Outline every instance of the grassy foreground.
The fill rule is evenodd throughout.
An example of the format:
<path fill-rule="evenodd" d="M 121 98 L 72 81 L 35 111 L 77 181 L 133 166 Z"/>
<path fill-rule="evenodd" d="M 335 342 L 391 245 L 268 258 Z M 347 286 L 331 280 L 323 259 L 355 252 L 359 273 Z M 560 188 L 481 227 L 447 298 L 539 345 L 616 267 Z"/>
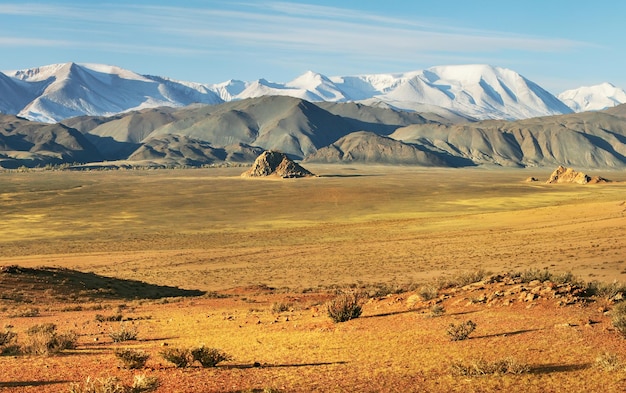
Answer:
<path fill-rule="evenodd" d="M 516 281 L 509 277 L 467 286 L 442 286 L 464 272 L 487 271 L 499 273 L 549 270 L 557 275 L 570 272 L 584 282 L 623 280 L 626 269 L 625 183 L 584 186 L 525 183 L 528 176 L 547 179 L 548 171 L 467 169 L 459 170 L 371 167 L 310 166 L 319 178 L 282 181 L 240 179 L 241 168 L 158 171 L 0 173 L 0 231 L 0 266 L 18 265 L 21 270 L 49 265 L 33 277 L 26 274 L 4 274 L 0 284 L 0 332 L 15 331 L 19 348 L 33 348 L 28 331 L 35 325 L 54 324 L 59 333 L 76 333 L 75 347 L 48 355 L 15 353 L 0 357 L 0 389 L 15 392 L 59 392 L 90 379 L 115 377 L 128 388 L 137 374 L 157 378 L 162 392 L 457 391 L 624 391 L 626 342 L 613 325 L 611 311 L 619 301 L 605 293 L 589 298 L 549 280 Z M 179 369 L 160 355 L 166 348 L 197 348 L 203 345 L 225 351 L 230 358 L 209 369 L 196 364 Z M 326 313 L 326 304 L 340 289 L 364 292 L 361 316 L 342 323 L 333 323 Z M 129 347 L 149 354 L 146 364 L 138 369 L 125 369 L 114 353 Z M 467 339 L 453 342 L 447 332 L 471 320 L 476 326 Z M 122 328 L 137 332 L 136 340 L 113 342 Z M 617 172 L 596 174 L 615 180 L 625 180 L 626 175 Z"/>

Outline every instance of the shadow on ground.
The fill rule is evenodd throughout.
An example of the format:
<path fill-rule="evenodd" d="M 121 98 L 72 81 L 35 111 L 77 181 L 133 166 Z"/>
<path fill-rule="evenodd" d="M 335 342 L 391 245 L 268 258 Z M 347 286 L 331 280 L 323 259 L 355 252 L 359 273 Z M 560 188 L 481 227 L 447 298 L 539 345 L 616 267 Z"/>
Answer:
<path fill-rule="evenodd" d="M 59 384 L 64 384 L 72 381 L 18 381 L 4 382 L 0 381 L 0 388 L 8 388 L 29 387 L 33 387 L 50 385 Z"/>
<path fill-rule="evenodd" d="M 88 273 L 75 270 L 49 267 L 33 268 L 28 268 L 12 265 L 0 267 L 0 299 L 22 302 L 35 301 L 38 297 L 44 300 L 52 298 L 56 300 L 67 300 L 72 301 L 88 299 L 157 299 L 169 297 L 182 297 L 201 296 L 205 292 L 198 290 L 189 290 L 176 287 L 156 285 L 136 280 L 128 280 L 103 276 L 93 273 Z"/>

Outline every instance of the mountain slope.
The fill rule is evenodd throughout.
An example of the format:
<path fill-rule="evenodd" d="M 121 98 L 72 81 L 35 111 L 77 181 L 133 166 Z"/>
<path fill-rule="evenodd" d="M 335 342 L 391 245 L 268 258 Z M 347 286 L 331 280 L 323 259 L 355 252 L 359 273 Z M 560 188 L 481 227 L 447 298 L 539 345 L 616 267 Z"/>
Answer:
<path fill-rule="evenodd" d="M 444 153 L 480 164 L 491 164 L 524 167 L 564 165 L 581 168 L 622 168 L 626 166 L 626 118 L 621 107 L 611 112 L 593 112 L 529 119 L 514 122 L 494 121 L 487 121 L 454 125 L 414 125 L 399 129 L 389 136 L 406 143 L 415 144 L 431 151 Z"/>
<path fill-rule="evenodd" d="M 404 143 L 391 138 L 364 131 L 359 131 L 348 135 L 306 157 L 304 162 L 327 163 L 354 163 L 408 165 L 431 166 L 452 166 L 445 159 L 433 152 L 421 149 L 417 146 Z"/>
<path fill-rule="evenodd" d="M 209 142 L 215 147 L 224 147 L 234 144 L 240 144 L 260 147 L 266 150 L 279 150 L 295 158 L 302 158 L 354 131 L 365 130 L 383 134 L 388 134 L 403 126 L 428 122 L 423 116 L 415 113 L 402 113 L 390 109 L 372 108 L 350 103 L 331 103 L 320 105 L 299 99 L 285 96 L 264 96 L 256 98 L 248 99 L 211 106 L 198 106 L 181 109 L 169 115 L 175 120 L 154 128 L 149 134 L 150 138 L 168 135 L 178 135 Z M 111 136 L 119 142 L 134 142 L 122 133 L 115 135 L 109 130 L 119 126 L 107 123 L 88 131 L 90 135 Z M 132 116 L 147 116 L 144 111 Z"/>
<path fill-rule="evenodd" d="M 206 84 L 178 81 L 163 77 L 143 75 L 114 66 L 67 63 L 9 72 L 0 75 L 0 111 L 39 121 L 53 122 L 81 115 L 109 116 L 124 112 L 162 106 L 181 107 L 196 103 L 214 104 L 265 96 L 289 96 L 313 102 L 359 102 L 369 105 L 380 105 L 405 110 L 436 113 L 441 118 L 488 119 L 518 119 L 572 112 L 570 108 L 542 88 L 512 70 L 486 65 L 442 66 L 404 73 L 330 77 L 309 71 L 287 83 L 276 83 L 261 79 L 251 82 L 232 80 L 218 84 Z"/>
<path fill-rule="evenodd" d="M 626 102 L 626 91 L 609 83 L 602 83 L 602 84 L 591 86 L 587 86 L 565 91 L 558 95 L 558 98 L 571 108 L 574 112 L 593 111 L 602 110 L 622 104 Z"/>
<path fill-rule="evenodd" d="M 78 131 L 60 124 L 49 124 L 32 122 L 9 115 L 0 115 L 0 168 L 16 168 L 22 166 L 30 167 L 64 163 L 100 161 L 102 157 L 97 149 L 89 142 L 85 136 Z"/>

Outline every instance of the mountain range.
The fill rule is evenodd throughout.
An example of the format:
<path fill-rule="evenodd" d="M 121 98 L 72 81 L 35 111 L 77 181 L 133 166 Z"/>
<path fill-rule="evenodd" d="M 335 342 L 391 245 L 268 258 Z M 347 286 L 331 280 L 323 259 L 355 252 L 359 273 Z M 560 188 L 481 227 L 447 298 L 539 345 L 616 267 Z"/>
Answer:
<path fill-rule="evenodd" d="M 497 119 L 512 120 L 590 110 L 598 110 L 626 102 L 626 91 L 607 84 L 566 91 L 557 97 L 512 70 L 486 65 L 441 66 L 405 73 L 331 77 L 309 71 L 287 83 L 276 83 L 261 79 L 250 82 L 231 80 L 217 84 L 205 84 L 179 81 L 167 78 L 139 74 L 119 67 L 97 64 L 66 63 L 0 73 L 0 113 L 13 114 L 32 120 L 53 123 L 72 117 L 85 115 L 96 116 L 111 116 L 119 113 L 163 106 L 181 107 L 196 103 L 215 104 L 263 96 L 285 95 L 313 102 L 355 102 L 404 110 L 435 113 L 450 118 L 456 117 L 468 120 Z"/>
<path fill-rule="evenodd" d="M 576 113 L 556 97 L 512 71 L 492 66 L 465 66 L 439 67 L 403 74 L 332 78 L 309 72 L 287 84 L 276 84 L 265 81 L 249 83 L 233 81 L 211 86 L 140 75 L 115 67 L 69 63 L 0 74 L 0 105 L 6 114 L 0 116 L 0 167 L 9 168 L 41 166 L 51 164 L 84 163 L 79 167 L 164 166 L 197 166 L 209 164 L 252 162 L 263 150 L 278 150 L 305 162 L 342 163 L 365 163 L 455 167 L 479 165 L 522 167 L 567 165 L 582 168 L 626 168 L 626 104 L 608 109 Z M 602 84 L 599 89 L 589 88 L 562 93 L 572 107 L 600 109 L 599 105 L 613 106 L 622 100 L 618 89 Z"/>

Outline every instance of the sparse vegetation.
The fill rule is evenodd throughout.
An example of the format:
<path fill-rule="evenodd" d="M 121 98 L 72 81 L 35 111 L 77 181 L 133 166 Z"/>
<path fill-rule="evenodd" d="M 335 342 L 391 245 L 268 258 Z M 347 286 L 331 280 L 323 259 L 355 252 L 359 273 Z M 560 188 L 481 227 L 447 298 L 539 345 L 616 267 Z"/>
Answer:
<path fill-rule="evenodd" d="M 49 355 L 56 354 L 62 351 L 76 348 L 77 336 L 75 332 L 70 332 L 58 334 L 56 325 L 51 323 L 47 323 L 45 324 L 37 325 L 33 326 L 27 330 L 27 341 L 23 347 L 23 352 L 27 354 L 38 355 Z"/>
<path fill-rule="evenodd" d="M 604 298 L 613 300 L 618 301 L 626 300 L 626 284 L 616 281 L 610 283 L 606 283 L 597 281 L 592 281 L 587 284 L 587 292 L 591 295 L 599 296 Z"/>
<path fill-rule="evenodd" d="M 552 280 L 552 273 L 547 269 L 538 269 L 534 268 L 530 269 L 524 271 L 520 273 L 520 278 L 523 283 L 528 283 L 534 281 L 538 281 L 543 282 Z"/>
<path fill-rule="evenodd" d="M 361 301 L 361 296 L 356 293 L 345 293 L 339 295 L 327 303 L 326 307 L 328 315 L 335 323 L 345 322 L 352 319 L 358 318 L 362 314 Z"/>
<path fill-rule="evenodd" d="M 452 341 L 459 341 L 467 339 L 469 336 L 475 329 L 477 325 L 473 321 L 469 320 L 462 323 L 457 324 L 451 323 L 447 330 L 447 334 Z"/>
<path fill-rule="evenodd" d="M 435 288 L 442 289 L 446 289 L 450 288 L 461 287 L 478 282 L 482 281 L 492 273 L 486 271 L 482 269 L 477 270 L 457 273 L 457 274 L 450 277 L 439 277 L 436 281 Z"/>
<path fill-rule="evenodd" d="M 138 350 L 126 348 L 124 349 L 116 349 L 114 352 L 115 356 L 120 360 L 124 368 L 131 369 L 139 369 L 144 367 L 150 355 L 142 350 Z"/>
<path fill-rule="evenodd" d="M 433 317 L 437 317 L 443 315 L 446 311 L 444 306 L 440 304 L 436 304 L 430 307 L 430 316 Z"/>
<path fill-rule="evenodd" d="M 133 384 L 130 388 L 130 393 L 135 393 L 150 392 L 156 390 L 160 385 L 159 379 L 154 376 L 146 376 L 141 374 L 134 376 Z"/>
<path fill-rule="evenodd" d="M 24 308 L 26 309 L 22 309 L 14 310 L 11 314 L 10 312 L 9 317 L 15 318 L 24 317 L 36 317 L 40 315 L 40 310 L 37 308 Z"/>
<path fill-rule="evenodd" d="M 474 361 L 469 363 L 460 362 L 460 361 L 452 363 L 451 368 L 451 374 L 454 376 L 473 377 L 490 375 L 514 374 L 516 375 L 530 372 L 530 366 L 518 362 L 512 358 L 504 359 L 490 362 L 483 360 Z"/>
<path fill-rule="evenodd" d="M 0 356 L 11 356 L 19 354 L 21 350 L 20 349 L 19 345 L 17 345 L 17 334 L 9 330 L 5 330 L 7 331 L 0 333 Z"/>
<path fill-rule="evenodd" d="M 424 285 L 420 287 L 419 291 L 419 295 L 422 299 L 426 301 L 431 300 L 437 297 L 438 293 L 438 290 L 436 286 L 432 285 Z"/>
<path fill-rule="evenodd" d="M 277 314 L 288 311 L 293 307 L 293 303 L 276 302 L 271 305 L 271 312 L 275 314 Z"/>
<path fill-rule="evenodd" d="M 189 366 L 193 361 L 190 349 L 182 348 L 170 347 L 165 349 L 160 352 L 161 357 L 167 361 L 174 364 L 178 368 L 184 368 Z"/>
<path fill-rule="evenodd" d="M 141 393 L 155 391 L 160 385 L 158 378 L 151 376 L 139 375 L 135 375 L 133 383 L 131 386 L 126 386 L 116 377 L 99 378 L 93 379 L 89 376 L 84 383 L 74 383 L 70 385 L 69 393 Z"/>
<path fill-rule="evenodd" d="M 120 313 L 115 314 L 106 316 L 101 314 L 96 314 L 95 317 L 95 321 L 100 322 L 115 322 L 122 321 L 123 317 L 121 313 Z"/>
<path fill-rule="evenodd" d="M 615 305 L 611 311 L 612 323 L 616 329 L 622 336 L 626 338 L 626 302 L 620 302 Z"/>
<path fill-rule="evenodd" d="M 120 342 L 137 340 L 138 332 L 137 328 L 133 327 L 128 327 L 126 323 L 122 323 L 117 331 L 112 329 L 109 333 L 109 337 L 115 342 Z"/>
<path fill-rule="evenodd" d="M 615 353 L 608 352 L 604 352 L 597 356 L 594 363 L 595 367 L 605 371 L 615 371 L 624 368 L 624 365 L 620 359 Z"/>
<path fill-rule="evenodd" d="M 204 346 L 200 346 L 200 347 L 192 349 L 190 353 L 194 361 L 198 361 L 204 368 L 215 367 L 219 363 L 225 361 L 231 360 L 231 356 L 220 350 L 215 348 L 208 348 Z"/>
<path fill-rule="evenodd" d="M 91 377 L 88 377 L 84 383 L 75 383 L 71 384 L 69 389 L 69 393 L 126 393 L 126 389 L 117 378 L 113 377 L 92 379 Z"/>

